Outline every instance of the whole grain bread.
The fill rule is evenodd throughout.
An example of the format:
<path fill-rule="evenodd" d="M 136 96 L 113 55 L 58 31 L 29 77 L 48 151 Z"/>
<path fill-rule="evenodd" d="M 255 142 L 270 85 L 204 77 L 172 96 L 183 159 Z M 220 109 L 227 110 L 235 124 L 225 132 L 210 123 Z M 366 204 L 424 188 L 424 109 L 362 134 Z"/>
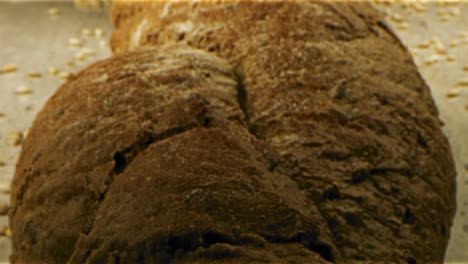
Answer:
<path fill-rule="evenodd" d="M 452 155 L 428 87 L 418 72 L 408 52 L 373 8 L 363 3 L 299 2 L 203 2 L 115 1 L 111 10 L 116 30 L 112 37 L 112 47 L 117 56 L 92 66 L 71 79 L 57 91 L 37 117 L 25 142 L 14 179 L 10 220 L 13 232 L 13 263 L 75 263 L 388 263 L 442 263 L 455 209 L 455 173 Z"/>

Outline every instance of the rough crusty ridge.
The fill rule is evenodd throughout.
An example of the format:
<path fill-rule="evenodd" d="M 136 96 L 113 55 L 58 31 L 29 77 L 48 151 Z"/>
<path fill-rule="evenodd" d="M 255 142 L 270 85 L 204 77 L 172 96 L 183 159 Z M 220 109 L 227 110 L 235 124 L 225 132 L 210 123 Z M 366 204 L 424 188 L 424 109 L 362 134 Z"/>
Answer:
<path fill-rule="evenodd" d="M 455 207 L 455 172 L 449 145 L 441 130 L 437 111 L 427 86 L 419 74 L 408 52 L 372 8 L 363 3 L 297 2 L 136 2 L 116 1 L 112 11 L 116 31 L 111 39 L 114 51 L 122 54 L 88 68 L 59 89 L 38 116 L 25 143 L 13 184 L 11 221 L 13 232 L 13 262 L 76 263 L 331 263 L 442 263 Z"/>

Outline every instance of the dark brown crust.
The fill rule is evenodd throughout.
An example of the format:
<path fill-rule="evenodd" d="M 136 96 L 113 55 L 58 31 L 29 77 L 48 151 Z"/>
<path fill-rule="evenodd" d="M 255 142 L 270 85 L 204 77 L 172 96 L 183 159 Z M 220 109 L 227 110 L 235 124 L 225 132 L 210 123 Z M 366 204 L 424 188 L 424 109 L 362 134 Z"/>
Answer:
<path fill-rule="evenodd" d="M 296 263 L 349 262 L 442 263 L 455 208 L 455 171 L 449 145 L 441 130 L 437 111 L 427 86 L 420 76 L 408 52 L 371 7 L 360 3 L 322 3 L 318 2 L 189 4 L 184 2 L 170 5 L 154 1 L 133 3 L 115 2 L 112 13 L 116 29 L 112 41 L 114 52 L 140 49 L 92 66 L 62 87 L 39 114 L 25 143 L 13 185 L 11 222 L 13 231 L 14 254 L 11 259 L 20 262 L 83 262 L 98 263 L 118 259 L 124 263 L 142 260 L 149 262 L 175 261 L 204 263 L 228 255 L 221 263 L 271 262 Z M 243 242 L 245 236 L 254 237 L 255 247 Z M 142 50 L 140 46 L 154 47 L 158 50 Z"/>
<path fill-rule="evenodd" d="M 288 176 L 271 172 L 280 157 L 265 144 L 249 134 L 245 126 L 243 114 L 237 102 L 237 79 L 232 68 L 224 61 L 209 53 L 185 47 L 170 46 L 156 50 L 144 50 L 116 57 L 92 66 L 71 79 L 52 97 L 36 119 L 24 147 L 13 184 L 11 220 L 14 246 L 13 263 L 41 262 L 46 263 L 97 263 L 111 257 L 119 258 L 122 263 L 132 263 L 143 259 L 147 262 L 165 262 L 178 257 L 179 251 L 193 251 L 200 259 L 228 249 L 215 243 L 230 243 L 233 251 L 245 244 L 249 246 L 249 234 L 261 242 L 262 247 L 241 254 L 233 253 L 237 260 L 275 259 L 275 254 L 262 257 L 271 243 L 295 243 L 291 252 L 331 244 L 331 234 L 318 232 L 326 229 L 317 209 L 309 206 L 305 195 Z M 323 262 L 319 254 L 312 251 L 301 257 L 290 256 L 299 260 Z M 214 248 L 204 253 L 195 251 L 199 247 L 207 247 L 213 244 Z M 165 247 L 164 251 L 154 254 L 153 247 Z M 188 254 L 180 260 L 191 258 Z M 330 255 L 334 249 L 329 246 Z"/>

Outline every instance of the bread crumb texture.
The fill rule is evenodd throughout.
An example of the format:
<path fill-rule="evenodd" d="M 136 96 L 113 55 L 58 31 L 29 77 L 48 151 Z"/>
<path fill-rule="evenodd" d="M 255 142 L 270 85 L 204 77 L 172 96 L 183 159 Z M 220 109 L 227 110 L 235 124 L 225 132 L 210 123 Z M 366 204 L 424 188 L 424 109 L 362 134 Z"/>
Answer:
<path fill-rule="evenodd" d="M 322 2 L 205 2 L 115 1 L 111 10 L 116 29 L 111 44 L 116 56 L 93 65 L 69 79 L 50 99 L 38 115 L 25 140 L 13 183 L 9 213 L 13 245 L 12 263 L 380 263 L 442 263 L 455 209 L 455 169 L 449 145 L 441 129 L 437 111 L 428 88 L 418 72 L 409 53 L 375 10 L 366 3 Z"/>

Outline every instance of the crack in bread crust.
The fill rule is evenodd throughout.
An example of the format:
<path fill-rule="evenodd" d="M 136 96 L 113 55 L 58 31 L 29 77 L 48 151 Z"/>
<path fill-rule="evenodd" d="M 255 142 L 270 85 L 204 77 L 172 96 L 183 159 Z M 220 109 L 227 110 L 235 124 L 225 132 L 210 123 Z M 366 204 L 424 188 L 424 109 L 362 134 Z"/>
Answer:
<path fill-rule="evenodd" d="M 38 116 L 23 149 L 13 186 L 11 223 L 13 229 L 14 261 L 73 262 L 148 262 L 213 260 L 226 253 L 238 261 L 343 263 L 347 261 L 442 262 L 455 207 L 454 166 L 448 143 L 440 128 L 437 111 L 428 88 L 415 67 L 410 55 L 374 9 L 363 3 L 330 3 L 295 1 L 284 3 L 222 2 L 214 5 L 203 2 L 194 4 L 145 2 L 129 3 L 116 1 L 112 11 L 116 30 L 112 38 L 113 50 L 121 55 L 95 65 L 76 76 L 55 94 Z M 272 251 L 248 248 L 240 242 L 243 231 L 257 237 Z M 205 239 L 206 234 L 219 234 L 213 239 Z M 72 96 L 80 99 L 68 104 Z M 185 238 L 191 241 L 188 245 L 181 243 Z"/>
<path fill-rule="evenodd" d="M 275 171 L 286 171 L 319 207 L 334 235 L 335 244 L 345 258 L 404 262 L 408 260 L 442 262 L 455 209 L 455 170 L 449 144 L 440 128 L 437 109 L 426 84 L 418 72 L 410 55 L 391 29 L 383 23 L 382 16 L 366 3 L 339 3 L 299 1 L 284 3 L 219 2 L 215 8 L 206 2 L 190 5 L 185 3 L 155 4 L 150 6 L 143 2 L 132 5 L 134 16 L 125 16 L 124 3 L 116 1 L 112 9 L 114 22 L 117 26 L 112 38 L 112 46 L 115 53 L 136 48 L 128 45 L 128 36 L 133 32 L 132 28 L 145 18 L 148 22 L 140 37 L 139 46 L 157 47 L 163 43 L 182 43 L 212 52 L 236 65 L 242 65 L 244 90 L 248 93 L 249 127 L 251 132 L 268 143 L 281 154 L 282 161 Z M 177 26 L 189 22 L 192 30 L 181 32 Z M 406 215 L 409 206 L 415 221 L 408 221 Z M 410 241 L 428 241 L 425 248 Z M 320 197 L 334 197 L 324 201 Z M 353 197 L 353 202 L 343 197 Z M 164 17 L 157 16 L 164 11 Z"/>

